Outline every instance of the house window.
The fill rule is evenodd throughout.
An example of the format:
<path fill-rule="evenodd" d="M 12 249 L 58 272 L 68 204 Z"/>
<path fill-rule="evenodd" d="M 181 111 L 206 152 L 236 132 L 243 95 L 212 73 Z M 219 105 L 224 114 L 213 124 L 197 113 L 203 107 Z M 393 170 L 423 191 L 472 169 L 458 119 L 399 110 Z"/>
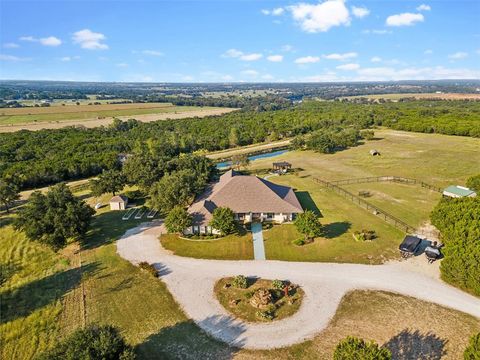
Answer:
<path fill-rule="evenodd" d="M 238 213 L 237 215 L 239 220 L 244 220 L 245 216 L 245 214 L 243 213 Z"/>
<path fill-rule="evenodd" d="M 272 220 L 274 217 L 274 213 L 267 213 L 267 218 L 268 220 Z"/>

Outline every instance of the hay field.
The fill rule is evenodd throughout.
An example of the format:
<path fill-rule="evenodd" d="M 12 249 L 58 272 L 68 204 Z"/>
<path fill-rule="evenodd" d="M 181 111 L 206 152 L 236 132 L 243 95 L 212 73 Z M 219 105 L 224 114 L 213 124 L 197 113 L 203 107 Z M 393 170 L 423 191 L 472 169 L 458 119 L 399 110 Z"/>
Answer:
<path fill-rule="evenodd" d="M 4 111 L 0 111 L 0 132 L 12 132 L 24 129 L 30 130 L 55 129 L 67 126 L 79 126 L 92 127 L 105 126 L 110 124 L 114 117 L 124 120 L 134 118 L 143 122 L 172 119 L 178 119 L 190 117 L 201 117 L 215 115 L 219 115 L 236 110 L 231 108 L 202 107 L 188 106 L 174 106 L 170 104 L 160 104 L 160 106 L 152 106 L 155 104 L 121 104 L 117 105 L 110 104 L 106 105 L 88 105 L 42 108 L 27 108 L 30 110 L 38 111 L 38 113 L 30 113 L 10 115 L 2 115 Z M 11 110 L 23 110 L 25 113 L 25 108 L 3 110 Z"/>

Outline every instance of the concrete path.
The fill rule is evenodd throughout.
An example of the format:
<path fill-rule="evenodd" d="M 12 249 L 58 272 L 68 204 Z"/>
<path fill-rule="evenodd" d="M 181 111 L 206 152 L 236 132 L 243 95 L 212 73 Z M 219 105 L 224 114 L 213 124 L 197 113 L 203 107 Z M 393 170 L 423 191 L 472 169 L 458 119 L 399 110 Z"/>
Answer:
<path fill-rule="evenodd" d="M 263 235 L 262 231 L 262 227 L 261 223 L 252 223 L 251 227 L 253 239 L 254 255 L 254 259 L 257 260 L 266 260 L 265 252 Z"/>
<path fill-rule="evenodd" d="M 151 227 L 143 225 L 128 231 L 116 244 L 119 255 L 135 264 L 141 261 L 147 261 L 155 266 L 169 290 L 188 316 L 201 328 L 214 337 L 237 347 L 256 349 L 264 349 L 288 346 L 311 338 L 327 327 L 345 293 L 357 289 L 383 290 L 414 297 L 467 313 L 480 318 L 480 299 L 459 290 L 427 275 L 407 269 L 404 262 L 376 266 L 372 265 L 271 261 L 228 261 L 195 259 L 176 256 L 162 248 L 158 238 L 163 231 L 160 222 L 156 222 L 156 226 Z M 305 297 L 298 312 L 289 318 L 268 323 L 245 323 L 234 318 L 221 306 L 214 296 L 213 289 L 215 282 L 222 277 L 238 275 L 238 274 L 273 279 L 289 280 L 301 286 L 305 293 Z"/>

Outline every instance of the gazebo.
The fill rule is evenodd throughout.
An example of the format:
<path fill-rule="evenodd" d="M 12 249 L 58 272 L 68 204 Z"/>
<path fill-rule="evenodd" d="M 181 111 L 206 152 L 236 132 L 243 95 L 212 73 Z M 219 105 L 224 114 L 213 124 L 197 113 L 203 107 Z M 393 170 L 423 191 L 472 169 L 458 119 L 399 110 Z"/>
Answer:
<path fill-rule="evenodd" d="M 292 169 L 290 168 L 292 167 L 291 163 L 284 161 L 280 161 L 282 162 L 274 162 L 273 165 L 273 172 L 278 172 L 285 173 Z"/>

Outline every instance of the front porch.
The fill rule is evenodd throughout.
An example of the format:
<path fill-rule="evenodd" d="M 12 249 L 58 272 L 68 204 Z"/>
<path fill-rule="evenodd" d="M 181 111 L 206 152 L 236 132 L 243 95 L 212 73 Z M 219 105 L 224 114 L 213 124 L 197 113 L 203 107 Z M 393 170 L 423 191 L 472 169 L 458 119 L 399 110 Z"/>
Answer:
<path fill-rule="evenodd" d="M 292 213 L 273 213 L 253 212 L 248 213 L 235 213 L 235 220 L 239 222 L 244 224 L 254 222 L 272 222 L 282 224 L 280 223 L 291 222 L 295 219 L 296 214 Z"/>

